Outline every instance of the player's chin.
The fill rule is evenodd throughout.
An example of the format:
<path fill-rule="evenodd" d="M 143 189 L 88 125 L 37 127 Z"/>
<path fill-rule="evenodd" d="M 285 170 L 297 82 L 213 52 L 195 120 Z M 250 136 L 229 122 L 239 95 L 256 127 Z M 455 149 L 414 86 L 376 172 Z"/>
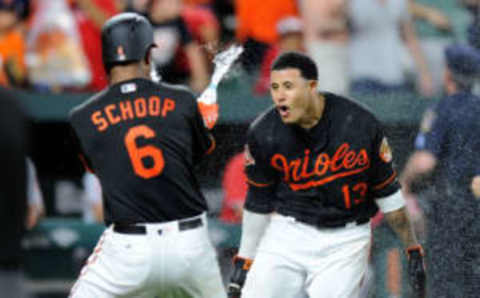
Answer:
<path fill-rule="evenodd" d="M 298 119 L 294 117 L 292 116 L 294 115 L 289 114 L 289 115 L 281 117 L 282 122 L 285 124 L 296 124 L 298 121 Z"/>

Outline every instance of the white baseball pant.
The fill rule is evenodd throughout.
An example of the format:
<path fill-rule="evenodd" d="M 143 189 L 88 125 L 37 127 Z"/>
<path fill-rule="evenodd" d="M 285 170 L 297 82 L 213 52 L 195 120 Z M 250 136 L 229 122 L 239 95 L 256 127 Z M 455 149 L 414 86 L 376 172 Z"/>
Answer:
<path fill-rule="evenodd" d="M 355 298 L 359 297 L 363 280 L 367 271 L 371 237 L 371 229 L 369 223 L 358 225 L 353 223 L 341 228 L 330 228 L 320 229 L 297 221 L 293 218 L 275 214 L 261 241 L 252 266 L 248 274 L 241 298 L 276 298 L 280 297 L 297 298 L 303 297 L 318 298 Z"/>
<path fill-rule="evenodd" d="M 201 217 L 202 226 L 183 230 L 179 230 L 179 221 L 156 224 L 141 224 L 146 227 L 146 234 L 126 234 L 115 232 L 113 226 L 109 227 L 103 234 L 92 254 L 89 258 L 70 294 L 70 298 L 90 298 L 94 297 L 111 298 L 116 297 L 175 298 L 179 297 L 206 298 L 227 298 L 221 277 L 215 251 L 208 236 L 206 217 L 204 213 Z"/>

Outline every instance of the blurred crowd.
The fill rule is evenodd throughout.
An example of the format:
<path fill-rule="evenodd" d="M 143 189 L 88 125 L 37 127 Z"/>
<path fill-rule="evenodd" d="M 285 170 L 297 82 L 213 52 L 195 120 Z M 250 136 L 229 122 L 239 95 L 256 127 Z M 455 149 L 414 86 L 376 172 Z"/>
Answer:
<path fill-rule="evenodd" d="M 306 0 L 220 0 L 0 0 L 0 85 L 37 91 L 58 92 L 94 92 L 103 89 L 108 81 L 102 66 L 100 42 L 100 28 L 107 18 L 122 11 L 133 11 L 145 14 L 154 26 L 156 48 L 154 56 L 155 70 L 165 82 L 187 84 L 196 92 L 202 91 L 208 83 L 214 54 L 232 42 L 240 42 L 247 48 L 242 58 L 242 67 L 246 74 L 257 79 L 252 91 L 262 96 L 268 92 L 268 69 L 274 58 L 283 51 L 303 51 L 309 54 L 319 66 L 319 89 L 344 94 L 355 92 L 379 92 L 395 90 L 414 91 L 427 98 L 442 93 L 443 50 L 451 41 L 467 40 L 474 46 L 479 46 L 478 0 L 374 0 L 362 1 L 330 0 L 326 1 Z"/>
<path fill-rule="evenodd" d="M 133 11 L 145 15 L 153 24 L 156 47 L 153 54 L 155 71 L 164 82 L 188 84 L 194 92 L 199 93 L 208 85 L 214 55 L 232 42 L 244 44 L 245 50 L 240 60 L 240 73 L 253 79 L 252 93 L 261 96 L 268 95 L 270 66 L 279 54 L 286 51 L 301 51 L 313 58 L 319 69 L 319 89 L 345 95 L 378 94 L 384 92 L 406 91 L 417 94 L 419 98 L 437 98 L 445 93 L 444 69 L 447 65 L 445 50 L 451 43 L 461 42 L 480 54 L 480 0 L 212 0 L 0 0 L 0 86 L 37 92 L 93 93 L 107 87 L 108 79 L 103 68 L 100 37 L 102 24 L 114 14 L 125 11 Z M 239 224 L 247 187 L 243 170 L 243 153 L 231 157 L 223 173 L 222 189 L 224 195 L 219 219 L 228 224 Z M 57 181 L 55 197 L 61 197 L 58 203 L 76 201 L 81 196 L 84 222 L 102 222 L 101 190 L 96 177 L 86 173 L 79 183 Z M 28 161 L 29 176 L 27 228 L 31 230 L 45 213 L 33 163 Z M 412 193 L 408 193 L 410 208 L 414 217 L 421 217 L 421 213 Z M 72 206 L 67 203 L 55 207 L 67 214 Z M 478 94 L 479 84 L 475 82 L 473 92 Z M 374 226 L 380 225 L 380 215 L 375 219 Z M 461 66 L 459 72 L 467 71 Z"/>

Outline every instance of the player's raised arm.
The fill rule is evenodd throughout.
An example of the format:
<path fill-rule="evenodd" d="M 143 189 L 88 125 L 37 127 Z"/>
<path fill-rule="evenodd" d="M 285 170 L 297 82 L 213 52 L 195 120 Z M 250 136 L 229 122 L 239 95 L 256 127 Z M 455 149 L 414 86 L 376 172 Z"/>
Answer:
<path fill-rule="evenodd" d="M 198 105 L 204 121 L 205 125 L 208 129 L 212 129 L 215 125 L 218 119 L 219 113 L 219 107 L 217 103 L 217 88 L 220 82 L 233 64 L 243 51 L 243 47 L 241 46 L 233 45 L 216 55 L 214 59 L 215 69 L 210 82 L 208 86 L 197 99 Z"/>

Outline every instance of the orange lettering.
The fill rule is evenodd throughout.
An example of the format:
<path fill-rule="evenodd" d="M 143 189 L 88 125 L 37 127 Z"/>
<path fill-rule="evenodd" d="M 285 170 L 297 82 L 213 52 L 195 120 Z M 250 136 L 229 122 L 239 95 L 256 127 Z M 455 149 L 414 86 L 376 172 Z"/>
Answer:
<path fill-rule="evenodd" d="M 128 119 L 132 119 L 134 118 L 132 106 L 130 101 L 124 101 L 119 103 L 119 107 L 121 115 L 121 116 L 124 121 Z"/>
<path fill-rule="evenodd" d="M 305 155 L 302 168 L 301 177 L 304 178 L 308 178 L 315 175 L 314 169 L 312 172 L 308 173 L 308 167 L 310 159 L 309 158 L 310 150 L 306 149 L 308 150 L 305 150 Z"/>
<path fill-rule="evenodd" d="M 162 117 L 165 117 L 167 113 L 167 112 L 172 111 L 175 109 L 175 101 L 169 98 L 165 98 L 164 101 L 162 111 Z"/>
<path fill-rule="evenodd" d="M 367 153 L 365 149 L 361 149 L 358 155 L 355 163 L 359 165 L 360 166 L 364 166 L 368 164 L 369 164 L 369 158 Z"/>
<path fill-rule="evenodd" d="M 343 161 L 343 165 L 346 169 L 350 169 L 354 167 L 356 163 L 355 161 L 356 161 L 355 159 L 357 156 L 354 151 L 349 151 L 345 156 L 344 160 Z"/>
<path fill-rule="evenodd" d="M 117 116 L 113 115 L 113 110 L 117 109 L 115 108 L 117 107 L 113 104 L 111 104 L 105 107 L 105 112 L 107 116 L 107 118 L 112 125 L 119 123 L 121 120 L 120 116 L 116 115 Z"/>
<path fill-rule="evenodd" d="M 318 155 L 318 156 L 315 163 L 315 174 L 318 176 L 323 176 L 326 172 L 327 171 L 329 166 L 330 160 L 329 156 L 325 153 L 322 153 Z M 319 168 L 322 167 L 321 169 Z"/>
<path fill-rule="evenodd" d="M 301 164 L 301 160 L 300 159 L 296 159 L 292 161 L 291 161 L 288 167 L 292 169 L 292 175 L 293 181 L 297 181 L 301 179 L 301 174 L 299 177 L 299 169 Z"/>
<path fill-rule="evenodd" d="M 152 116 L 159 116 L 160 112 L 160 101 L 159 97 L 155 96 L 151 96 L 149 99 L 149 106 L 148 104 L 149 111 L 149 115 Z"/>
<path fill-rule="evenodd" d="M 339 171 L 342 167 L 342 163 L 340 162 L 341 160 L 349 149 L 349 145 L 346 143 L 344 143 L 338 148 L 333 157 L 331 162 L 330 167 L 333 172 L 335 172 Z M 339 164 L 336 163 L 338 163 L 339 161 Z"/>
<path fill-rule="evenodd" d="M 105 118 L 103 116 L 102 118 L 102 113 L 100 111 L 96 111 L 92 114 L 91 119 L 91 120 L 96 127 L 97 125 L 97 130 L 101 132 L 105 130 L 106 130 L 109 125 Z"/>
<path fill-rule="evenodd" d="M 134 104 L 136 116 L 139 118 L 142 118 L 146 116 L 147 115 L 147 111 L 146 102 L 145 98 L 138 98 L 134 100 Z"/>
<path fill-rule="evenodd" d="M 364 182 L 362 182 L 357 184 L 351 189 L 356 192 L 360 194 L 360 196 L 359 198 L 355 198 L 354 201 L 357 205 L 358 204 L 364 201 L 366 196 L 368 187 L 366 183 Z"/>
<path fill-rule="evenodd" d="M 305 150 L 305 155 L 302 159 L 298 158 L 289 161 L 286 156 L 278 153 L 273 155 L 271 159 L 271 166 L 284 174 L 283 180 L 288 182 L 291 189 L 295 190 L 307 189 L 325 184 L 340 178 L 357 174 L 362 172 L 369 168 L 370 162 L 366 149 L 361 149 L 358 153 L 351 149 L 348 143 L 344 143 L 337 149 L 332 158 L 325 152 L 319 154 L 316 158 L 312 169 L 308 170 L 311 165 L 310 150 Z M 316 176 L 320 180 L 312 180 L 302 183 L 292 183 L 311 178 Z M 354 191 L 363 192 L 363 185 L 357 187 Z"/>
<path fill-rule="evenodd" d="M 286 181 L 290 181 L 289 170 L 288 164 L 286 159 L 283 155 L 279 154 L 275 154 L 272 158 L 271 161 L 271 165 L 276 169 L 283 172 L 284 174 L 284 180 Z M 279 163 L 279 164 L 277 163 L 278 161 Z"/>

